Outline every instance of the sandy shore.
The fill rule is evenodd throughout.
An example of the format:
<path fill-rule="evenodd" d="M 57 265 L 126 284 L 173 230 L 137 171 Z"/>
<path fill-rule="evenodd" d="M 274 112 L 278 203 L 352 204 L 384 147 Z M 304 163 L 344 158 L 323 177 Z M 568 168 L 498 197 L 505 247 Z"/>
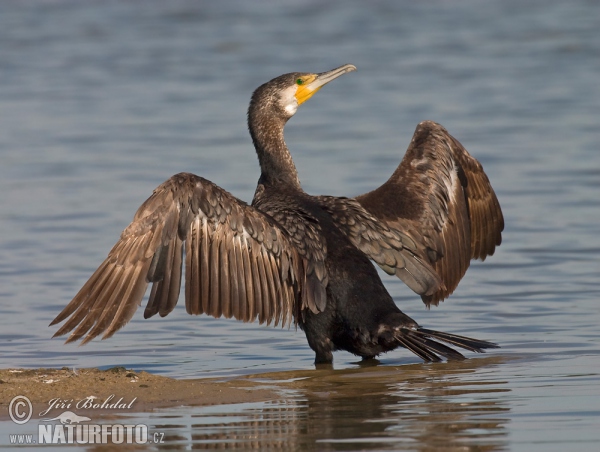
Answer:
<path fill-rule="evenodd" d="M 474 373 L 480 368 L 505 363 L 509 358 L 502 356 L 483 356 L 476 359 L 429 365 L 419 363 L 396 365 L 377 365 L 376 361 L 351 368 L 335 370 L 329 367 L 307 370 L 295 370 L 256 374 L 228 379 L 173 379 L 143 372 L 137 372 L 118 367 L 103 371 L 96 369 L 10 369 L 0 370 L 0 420 L 8 419 L 9 405 L 16 396 L 25 396 L 32 404 L 32 420 L 48 420 L 69 411 L 81 416 L 87 416 L 95 420 L 121 414 L 149 412 L 156 408 L 186 406 L 196 406 L 281 400 L 301 394 L 304 399 L 315 402 L 318 406 L 324 400 L 344 399 L 353 400 L 358 396 L 368 394 L 372 401 L 382 400 L 383 404 L 390 402 L 390 392 L 395 393 L 399 383 L 427 391 L 445 391 L 454 388 L 454 378 Z M 23 413 L 26 407 L 22 403 L 17 409 Z"/>
<path fill-rule="evenodd" d="M 242 378 L 226 381 L 218 381 L 214 379 L 194 379 L 178 380 L 142 372 L 137 372 L 120 367 L 116 367 L 104 371 L 96 369 L 13 369 L 0 370 L 0 418 L 8 418 L 8 405 L 17 396 L 26 396 L 33 405 L 33 413 L 42 417 L 56 415 L 68 410 L 84 415 L 88 413 L 107 415 L 119 413 L 150 411 L 158 407 L 168 407 L 238 403 L 270 400 L 277 397 L 276 392 L 264 389 L 264 385 Z"/>

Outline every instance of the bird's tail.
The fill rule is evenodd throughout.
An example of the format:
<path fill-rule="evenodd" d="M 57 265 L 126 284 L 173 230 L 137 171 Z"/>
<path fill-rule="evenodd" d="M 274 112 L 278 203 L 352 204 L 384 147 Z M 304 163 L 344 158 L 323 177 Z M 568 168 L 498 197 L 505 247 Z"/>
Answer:
<path fill-rule="evenodd" d="M 442 356 L 448 360 L 462 360 L 466 358 L 462 354 L 450 347 L 437 341 L 460 347 L 464 349 L 479 353 L 484 353 L 484 349 L 493 348 L 500 348 L 497 344 L 472 338 L 427 329 L 419 327 L 415 329 L 400 328 L 395 335 L 395 339 L 404 347 L 408 349 L 420 357 L 427 362 L 438 362 L 442 361 Z"/>

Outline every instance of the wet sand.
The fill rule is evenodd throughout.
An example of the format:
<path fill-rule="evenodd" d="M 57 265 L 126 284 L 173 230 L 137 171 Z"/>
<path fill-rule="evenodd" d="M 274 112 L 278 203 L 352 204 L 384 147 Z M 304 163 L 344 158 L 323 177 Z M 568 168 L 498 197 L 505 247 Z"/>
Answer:
<path fill-rule="evenodd" d="M 294 393 L 301 393 L 309 399 L 353 399 L 358 394 L 387 397 L 391 387 L 395 387 L 400 383 L 431 390 L 439 384 L 441 388 L 447 387 L 449 375 L 462 375 L 466 377 L 481 367 L 501 364 L 507 361 L 506 357 L 499 356 L 477 357 L 477 359 L 445 363 L 437 365 L 405 364 L 400 366 L 380 365 L 375 360 L 369 364 L 363 364 L 356 368 L 335 370 L 328 366 L 311 370 L 298 370 L 256 374 L 228 379 L 174 379 L 143 372 L 137 372 L 120 367 L 105 370 L 93 369 L 10 369 L 0 370 L 0 420 L 8 417 L 8 406 L 15 396 L 26 396 L 33 405 L 34 418 L 47 418 L 59 415 L 67 410 L 96 419 L 120 414 L 149 412 L 156 408 L 186 406 L 198 406 L 270 401 L 284 399 Z"/>
<path fill-rule="evenodd" d="M 264 401 L 277 398 L 276 391 L 263 388 L 265 384 L 241 378 L 224 381 L 223 379 L 192 379 L 178 380 L 151 374 L 146 372 L 137 372 L 120 367 L 115 367 L 107 370 L 89 369 L 0 369 L 0 418 L 8 418 L 8 406 L 15 396 L 26 396 L 34 406 L 33 414 L 55 415 L 70 409 L 81 415 L 88 413 L 107 415 L 149 411 L 161 407 L 192 406 Z M 43 412 L 51 407 L 48 413 Z"/>

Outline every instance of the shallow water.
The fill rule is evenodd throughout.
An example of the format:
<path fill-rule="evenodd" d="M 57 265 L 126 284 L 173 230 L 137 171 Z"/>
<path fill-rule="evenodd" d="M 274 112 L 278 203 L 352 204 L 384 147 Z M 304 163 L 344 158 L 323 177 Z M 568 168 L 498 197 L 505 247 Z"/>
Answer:
<path fill-rule="evenodd" d="M 600 5 L 584 1 L 495 2 L 483 8 L 476 2 L 340 2 L 221 2 L 103 2 L 0 2 L 0 299 L 1 367 L 123 366 L 180 378 L 248 375 L 285 370 L 282 380 L 310 371 L 310 382 L 267 404 L 159 411 L 146 421 L 162 425 L 169 415 L 177 416 L 172 446 L 208 447 L 217 437 L 230 447 L 262 446 L 340 450 L 383 449 L 433 450 L 441 444 L 484 450 L 561 450 L 574 444 L 576 450 L 593 450 L 600 437 L 600 361 L 598 300 L 600 293 L 600 88 Z M 503 207 L 506 223 L 502 246 L 484 263 L 474 263 L 454 295 L 441 306 L 428 311 L 400 281 L 385 276 L 386 285 L 403 310 L 427 327 L 500 342 L 502 348 L 463 363 L 426 365 L 404 351 L 383 355 L 377 368 L 361 368 L 349 353 L 335 354 L 335 372 L 313 372 L 312 354 L 301 331 L 273 329 L 187 315 L 181 305 L 168 318 L 143 320 L 140 312 L 113 339 L 81 347 L 64 345 L 47 326 L 100 263 L 141 202 L 167 177 L 183 170 L 202 175 L 249 202 L 259 173 L 245 125 L 246 106 L 253 88 L 274 76 L 291 71 L 322 71 L 347 62 L 359 69 L 325 88 L 299 111 L 285 130 L 306 192 L 356 196 L 384 182 L 401 158 L 417 123 L 426 118 L 442 123 L 484 165 Z M 253 425 L 234 446 L 241 423 Z"/>

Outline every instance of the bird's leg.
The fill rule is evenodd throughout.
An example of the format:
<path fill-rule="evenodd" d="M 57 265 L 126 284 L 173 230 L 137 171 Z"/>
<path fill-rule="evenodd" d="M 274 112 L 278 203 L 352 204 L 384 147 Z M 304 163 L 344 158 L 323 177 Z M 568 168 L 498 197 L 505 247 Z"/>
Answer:
<path fill-rule="evenodd" d="M 331 348 L 327 349 L 323 347 L 319 347 L 319 349 L 315 349 L 310 343 L 312 349 L 316 351 L 315 361 L 315 365 L 327 364 L 331 364 L 333 361 L 333 356 Z"/>

